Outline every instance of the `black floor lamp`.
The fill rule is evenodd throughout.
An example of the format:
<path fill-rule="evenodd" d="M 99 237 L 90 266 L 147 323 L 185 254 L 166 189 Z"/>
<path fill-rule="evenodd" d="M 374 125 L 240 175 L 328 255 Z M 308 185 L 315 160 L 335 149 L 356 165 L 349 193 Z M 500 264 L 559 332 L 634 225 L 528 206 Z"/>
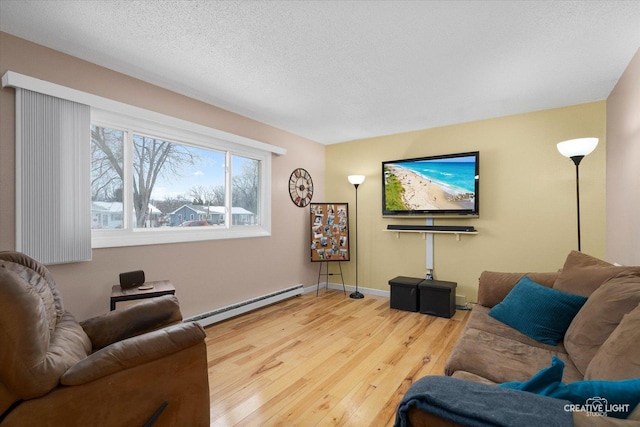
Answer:
<path fill-rule="evenodd" d="M 578 251 L 581 251 L 580 211 L 579 186 L 579 165 L 582 159 L 593 151 L 596 147 L 598 143 L 598 138 L 581 138 L 564 141 L 559 143 L 557 145 L 558 151 L 564 156 L 569 158 L 574 162 L 576 169 L 576 187 L 577 209 L 577 224 L 578 246 Z"/>
<path fill-rule="evenodd" d="M 357 235 L 358 227 L 357 223 L 358 201 L 357 192 L 359 185 L 363 183 L 365 179 L 365 175 L 349 175 L 348 178 L 349 182 L 354 185 L 356 192 L 355 214 L 356 222 L 355 242 L 356 242 L 355 258 L 356 264 L 356 291 L 350 294 L 350 298 L 355 299 L 360 299 L 364 298 L 364 295 L 358 291 L 358 257 L 357 253 L 358 249 L 358 240 Z"/>

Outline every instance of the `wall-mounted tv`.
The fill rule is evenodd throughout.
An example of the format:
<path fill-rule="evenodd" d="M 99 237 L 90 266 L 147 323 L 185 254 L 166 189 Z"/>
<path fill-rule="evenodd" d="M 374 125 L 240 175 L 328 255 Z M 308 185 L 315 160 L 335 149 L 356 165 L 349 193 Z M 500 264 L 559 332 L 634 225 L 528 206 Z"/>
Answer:
<path fill-rule="evenodd" d="M 384 216 L 479 216 L 479 151 L 463 153 L 440 155 L 391 161 L 382 162 L 382 208 Z"/>

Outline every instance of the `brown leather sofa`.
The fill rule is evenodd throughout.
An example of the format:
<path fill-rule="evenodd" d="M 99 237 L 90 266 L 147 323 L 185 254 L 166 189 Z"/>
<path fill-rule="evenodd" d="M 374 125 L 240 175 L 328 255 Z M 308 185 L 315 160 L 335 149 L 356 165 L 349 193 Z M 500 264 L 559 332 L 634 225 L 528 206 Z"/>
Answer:
<path fill-rule="evenodd" d="M 79 323 L 66 311 L 52 275 L 44 265 L 19 252 L 0 252 L 0 423 L 2 427 L 21 426 L 209 426 L 209 394 L 205 336 L 204 330 L 197 323 L 183 323 L 177 299 L 173 295 L 155 298 Z"/>

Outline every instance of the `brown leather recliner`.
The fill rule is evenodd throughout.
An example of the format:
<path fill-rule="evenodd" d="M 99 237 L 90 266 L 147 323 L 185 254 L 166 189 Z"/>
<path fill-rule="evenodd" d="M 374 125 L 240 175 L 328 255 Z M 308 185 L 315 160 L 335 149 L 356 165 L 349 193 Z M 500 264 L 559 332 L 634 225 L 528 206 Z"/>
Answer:
<path fill-rule="evenodd" d="M 209 426 L 209 396 L 205 333 L 197 323 L 183 323 L 177 299 L 173 296 L 155 298 L 78 323 L 71 314 L 65 311 L 61 297 L 51 274 L 44 265 L 19 252 L 0 252 L 0 422 L 1 426 L 145 426 Z"/>

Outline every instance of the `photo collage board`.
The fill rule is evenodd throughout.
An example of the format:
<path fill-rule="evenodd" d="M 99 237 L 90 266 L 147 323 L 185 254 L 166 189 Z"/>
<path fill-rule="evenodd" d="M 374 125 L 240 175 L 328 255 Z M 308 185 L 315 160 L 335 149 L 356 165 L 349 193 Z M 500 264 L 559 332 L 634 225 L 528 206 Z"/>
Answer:
<path fill-rule="evenodd" d="M 339 261 L 350 261 L 348 203 L 310 203 L 310 210 L 311 236 L 311 261 L 316 262 Z"/>

